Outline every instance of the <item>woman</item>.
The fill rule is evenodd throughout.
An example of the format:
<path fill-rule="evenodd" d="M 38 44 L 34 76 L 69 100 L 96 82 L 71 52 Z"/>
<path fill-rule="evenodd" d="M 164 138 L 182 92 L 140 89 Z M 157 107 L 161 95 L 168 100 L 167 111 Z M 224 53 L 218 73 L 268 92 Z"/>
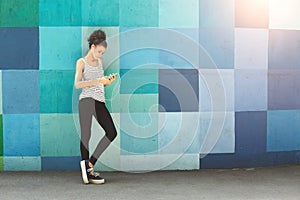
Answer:
<path fill-rule="evenodd" d="M 85 57 L 78 59 L 76 66 L 75 82 L 74 83 L 76 89 L 82 88 L 82 91 L 79 97 L 79 116 L 81 132 L 81 137 L 80 148 L 82 159 L 80 163 L 83 182 L 86 184 L 89 183 L 101 184 L 106 181 L 100 177 L 99 173 L 94 172 L 93 168 L 95 164 L 100 156 L 117 136 L 117 132 L 109 112 L 105 105 L 104 86 L 109 85 L 117 79 L 117 73 L 109 76 L 104 76 L 103 63 L 101 57 L 105 52 L 107 47 L 106 38 L 106 34 L 101 30 L 95 30 L 90 36 L 88 40 L 89 44 L 89 51 Z M 89 141 L 91 137 L 91 125 L 93 116 L 94 116 L 105 132 L 105 136 L 100 140 L 95 150 L 91 156 L 89 154 Z"/>

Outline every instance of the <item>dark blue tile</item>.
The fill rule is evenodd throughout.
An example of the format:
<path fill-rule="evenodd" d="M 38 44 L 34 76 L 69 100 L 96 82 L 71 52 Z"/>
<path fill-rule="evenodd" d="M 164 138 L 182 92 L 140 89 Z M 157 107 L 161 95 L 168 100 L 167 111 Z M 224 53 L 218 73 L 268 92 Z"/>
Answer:
<path fill-rule="evenodd" d="M 162 69 L 164 70 L 159 70 L 159 96 L 160 112 L 191 112 L 199 110 L 199 81 L 198 70 L 188 69 L 168 70 Z"/>
<path fill-rule="evenodd" d="M 261 153 L 266 152 L 267 117 L 267 112 L 261 111 L 263 112 L 237 112 L 235 115 L 236 148 L 235 152 L 239 155 L 246 155 L 257 154 Z"/>
<path fill-rule="evenodd" d="M 0 69 L 39 69 L 39 31 L 37 27 L 31 28 L 0 28 L 0 42 L 1 46 L 0 51 Z"/>
<path fill-rule="evenodd" d="M 268 109 L 271 110 L 289 110 L 300 109 L 300 78 L 299 80 L 300 75 L 300 71 L 298 70 L 269 70 L 268 77 Z"/>
<path fill-rule="evenodd" d="M 42 170 L 68 170 L 68 171 L 72 170 L 77 171 L 75 170 L 80 170 L 80 165 L 81 157 L 77 156 L 73 156 L 75 157 L 43 157 L 41 158 L 42 164 Z"/>
<path fill-rule="evenodd" d="M 3 97 L 2 95 L 3 111 L 4 114 L 13 114 L 34 113 L 40 113 L 40 101 L 39 78 L 39 70 L 6 70 L 2 72 L 2 89 Z"/>

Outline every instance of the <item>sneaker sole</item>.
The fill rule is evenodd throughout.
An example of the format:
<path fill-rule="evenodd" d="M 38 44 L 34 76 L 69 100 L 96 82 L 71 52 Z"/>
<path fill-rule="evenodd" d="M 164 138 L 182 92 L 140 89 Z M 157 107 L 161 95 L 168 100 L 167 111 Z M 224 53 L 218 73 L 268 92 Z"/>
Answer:
<path fill-rule="evenodd" d="M 103 180 L 94 180 L 90 179 L 89 182 L 95 184 L 104 184 L 105 182 L 104 178 Z"/>
<path fill-rule="evenodd" d="M 84 161 L 80 161 L 81 170 L 83 182 L 86 184 L 90 183 L 89 182 L 86 171 L 85 161 L 83 160 Z"/>

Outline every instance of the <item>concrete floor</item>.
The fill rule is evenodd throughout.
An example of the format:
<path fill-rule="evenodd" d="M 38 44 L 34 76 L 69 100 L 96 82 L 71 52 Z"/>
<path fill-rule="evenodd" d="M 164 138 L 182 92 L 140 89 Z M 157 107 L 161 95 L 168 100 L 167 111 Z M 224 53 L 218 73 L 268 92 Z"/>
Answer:
<path fill-rule="evenodd" d="M 257 199 L 262 200 L 266 199 L 277 200 L 300 200 L 300 165 L 294 165 L 290 166 L 286 166 L 266 168 L 249 169 L 217 170 L 183 171 L 164 171 L 145 173 L 131 173 L 119 172 L 101 173 L 107 180 L 106 184 L 102 185 L 83 184 L 80 176 L 80 172 L 61 172 L 56 171 L 38 172 L 0 172 L 0 200 L 26 199 L 30 200 L 53 199 L 68 199 L 72 200 L 76 199 L 127 200 L 143 200 L 147 199 L 156 200 L 163 200 L 168 199 L 177 200 L 194 200 L 211 199 L 216 200 L 225 199 L 232 200 Z"/>

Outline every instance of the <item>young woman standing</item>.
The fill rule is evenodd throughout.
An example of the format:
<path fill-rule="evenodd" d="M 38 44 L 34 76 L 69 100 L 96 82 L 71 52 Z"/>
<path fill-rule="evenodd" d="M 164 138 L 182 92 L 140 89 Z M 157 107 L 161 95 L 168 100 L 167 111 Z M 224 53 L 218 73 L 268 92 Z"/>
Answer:
<path fill-rule="evenodd" d="M 79 115 L 81 134 L 80 150 L 81 152 L 82 160 L 80 164 L 83 182 L 86 184 L 88 183 L 103 184 L 105 181 L 93 168 L 100 156 L 117 136 L 117 132 L 109 112 L 105 104 L 104 86 L 107 86 L 116 80 L 118 74 L 114 74 L 109 76 L 104 76 L 103 62 L 101 57 L 105 53 L 107 46 L 105 33 L 101 30 L 95 30 L 90 36 L 88 40 L 89 44 L 89 50 L 86 56 L 77 60 L 76 67 L 75 81 L 74 84 L 76 89 L 82 88 L 82 91 L 79 97 Z M 91 129 L 92 119 L 93 115 L 104 130 L 106 135 L 101 139 L 92 155 L 90 155 L 89 148 L 89 143 L 91 136 Z"/>

